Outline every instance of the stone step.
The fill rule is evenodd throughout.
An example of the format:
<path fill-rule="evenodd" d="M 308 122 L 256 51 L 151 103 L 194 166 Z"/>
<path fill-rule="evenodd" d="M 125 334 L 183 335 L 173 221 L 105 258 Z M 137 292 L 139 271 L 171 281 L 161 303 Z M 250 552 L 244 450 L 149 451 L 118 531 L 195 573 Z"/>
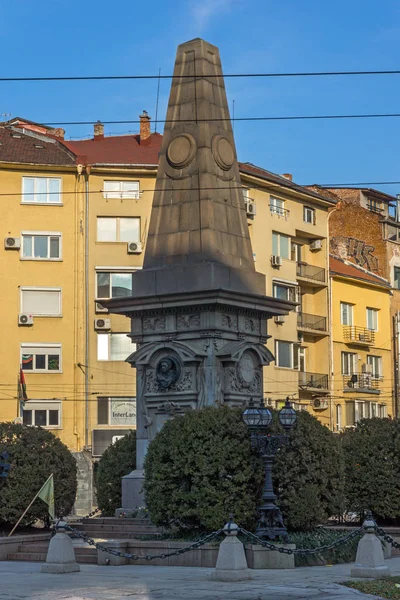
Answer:
<path fill-rule="evenodd" d="M 144 535 L 151 534 L 155 534 L 162 533 L 154 529 L 148 528 L 128 527 L 104 525 L 92 525 L 90 526 L 83 526 L 75 529 L 80 532 L 100 532 L 98 533 L 107 532 L 111 533 L 114 532 L 127 532 L 140 534 Z"/>
<path fill-rule="evenodd" d="M 23 550 L 25 551 L 18 551 L 7 555 L 7 560 L 11 560 L 33 562 L 46 562 L 47 550 L 45 552 L 41 551 Z M 97 564 L 97 550 L 94 548 L 75 548 L 76 561 L 81 564 Z M 81 552 L 83 550 L 86 552 Z"/>
<path fill-rule="evenodd" d="M 105 517 L 99 518 L 86 518 L 79 522 L 81 523 L 85 523 L 108 524 L 113 525 L 113 524 L 136 525 L 143 525 L 150 526 L 154 527 L 154 526 L 149 519 L 139 519 L 127 518 Z"/>

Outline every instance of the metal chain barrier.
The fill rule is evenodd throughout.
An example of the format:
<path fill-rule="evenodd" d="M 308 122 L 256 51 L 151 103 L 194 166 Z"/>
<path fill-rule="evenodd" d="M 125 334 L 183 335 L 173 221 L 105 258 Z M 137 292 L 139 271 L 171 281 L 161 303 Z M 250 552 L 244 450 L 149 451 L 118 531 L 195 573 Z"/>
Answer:
<path fill-rule="evenodd" d="M 78 523 L 82 523 L 83 521 L 83 520 L 91 518 L 95 515 L 102 511 L 101 510 L 100 508 L 97 508 L 95 509 L 87 515 L 78 519 L 74 519 L 74 522 Z"/>
<path fill-rule="evenodd" d="M 63 528 L 73 533 L 75 536 L 80 538 L 90 545 L 100 550 L 118 557 L 134 560 L 144 559 L 150 561 L 158 558 L 163 559 L 173 556 L 177 556 L 198 548 L 219 536 L 224 531 L 221 529 L 214 532 L 184 548 L 179 549 L 171 552 L 154 555 L 149 554 L 145 555 L 132 554 L 109 548 L 102 544 L 97 542 L 93 539 L 88 537 L 85 532 L 81 532 L 67 525 Z"/>
<path fill-rule="evenodd" d="M 364 527 L 363 526 L 345 536 L 336 540 L 330 544 L 310 549 L 292 549 L 281 547 L 260 538 L 254 534 L 242 528 L 239 529 L 239 532 L 259 545 L 283 554 L 290 554 L 309 555 L 320 554 L 337 547 L 348 543 L 355 538 L 359 537 L 365 533 Z"/>
<path fill-rule="evenodd" d="M 381 536 L 384 540 L 391 544 L 394 548 L 399 549 L 400 549 L 400 543 L 396 542 L 388 533 L 384 531 L 385 530 L 377 526 L 376 530 L 377 534 Z"/>

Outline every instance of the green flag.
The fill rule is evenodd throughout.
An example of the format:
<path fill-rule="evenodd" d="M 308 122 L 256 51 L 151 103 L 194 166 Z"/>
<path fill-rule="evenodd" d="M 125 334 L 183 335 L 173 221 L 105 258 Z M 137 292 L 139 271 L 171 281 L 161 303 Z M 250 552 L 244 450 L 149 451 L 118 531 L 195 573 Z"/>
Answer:
<path fill-rule="evenodd" d="M 42 499 L 46 503 L 48 504 L 48 511 L 50 516 L 55 520 L 54 496 L 54 483 L 53 474 L 51 474 L 47 480 L 43 485 L 38 494 L 37 497 Z"/>

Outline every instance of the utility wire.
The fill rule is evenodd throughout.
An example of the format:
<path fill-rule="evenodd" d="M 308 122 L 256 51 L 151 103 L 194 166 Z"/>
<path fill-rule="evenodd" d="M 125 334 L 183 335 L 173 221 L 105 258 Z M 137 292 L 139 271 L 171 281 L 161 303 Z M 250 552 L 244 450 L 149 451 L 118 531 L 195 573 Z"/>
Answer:
<path fill-rule="evenodd" d="M 41 76 L 29 77 L 1 77 L 0 82 L 22 82 L 53 81 L 91 81 L 114 80 L 139 80 L 166 79 L 170 80 L 177 79 L 186 79 L 237 78 L 253 78 L 314 77 L 337 76 L 364 76 L 387 75 L 400 75 L 400 70 L 367 70 L 365 71 L 332 71 L 310 72 L 292 72 L 270 73 L 247 73 L 207 74 L 206 76 L 182 75 L 162 75 L 158 74 L 150 75 L 111 75 L 89 76 L 59 76 L 45 77 Z"/>

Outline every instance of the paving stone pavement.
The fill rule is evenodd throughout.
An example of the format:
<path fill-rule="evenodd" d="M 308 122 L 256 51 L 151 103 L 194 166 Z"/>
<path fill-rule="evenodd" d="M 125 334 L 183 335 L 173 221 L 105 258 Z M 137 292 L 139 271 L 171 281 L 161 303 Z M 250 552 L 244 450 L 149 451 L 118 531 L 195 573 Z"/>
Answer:
<path fill-rule="evenodd" d="M 210 581 L 210 575 L 213 569 L 173 567 L 139 566 L 132 565 L 119 567 L 90 565 L 82 564 L 80 573 L 57 575 L 40 573 L 40 563 L 13 562 L 3 561 L 0 565 L 0 600 L 294 600 L 363 600 L 377 598 L 339 585 L 339 582 L 349 579 L 351 564 L 337 565 L 330 567 L 307 567 L 288 570 L 252 570 L 253 580 L 231 583 Z M 400 575 L 400 557 L 385 561 L 394 575 Z"/>

